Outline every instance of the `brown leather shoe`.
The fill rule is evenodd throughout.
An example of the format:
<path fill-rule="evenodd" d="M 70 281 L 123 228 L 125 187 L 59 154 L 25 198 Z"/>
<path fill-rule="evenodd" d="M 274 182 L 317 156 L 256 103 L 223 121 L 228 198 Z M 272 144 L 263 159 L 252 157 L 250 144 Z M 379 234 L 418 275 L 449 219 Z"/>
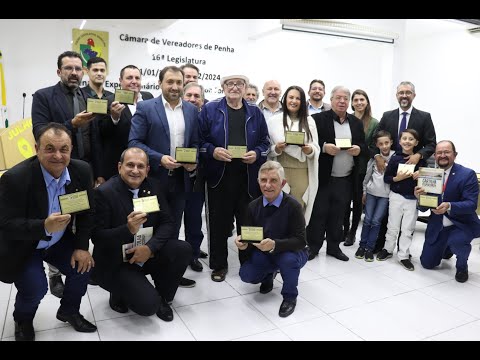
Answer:
<path fill-rule="evenodd" d="M 225 269 L 221 269 L 212 271 L 211 278 L 212 281 L 217 282 L 223 282 L 225 279 L 228 272 L 228 268 L 223 268 Z"/>

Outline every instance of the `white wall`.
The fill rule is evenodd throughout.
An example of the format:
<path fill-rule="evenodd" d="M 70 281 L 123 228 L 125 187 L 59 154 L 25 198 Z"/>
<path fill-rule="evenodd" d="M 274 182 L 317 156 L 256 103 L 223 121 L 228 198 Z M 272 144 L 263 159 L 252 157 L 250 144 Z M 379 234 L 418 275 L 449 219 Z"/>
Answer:
<path fill-rule="evenodd" d="M 430 112 L 436 129 L 437 141 L 448 139 L 454 142 L 459 153 L 456 161 L 480 173 L 480 163 L 476 146 L 480 131 L 480 122 L 476 105 L 480 98 L 480 37 L 469 34 L 463 26 L 445 21 L 441 22 L 434 20 L 409 20 L 407 26 L 406 45 L 403 57 L 404 66 L 402 75 L 405 80 L 410 80 L 415 84 L 417 96 L 414 101 L 414 106 L 422 110 Z"/>

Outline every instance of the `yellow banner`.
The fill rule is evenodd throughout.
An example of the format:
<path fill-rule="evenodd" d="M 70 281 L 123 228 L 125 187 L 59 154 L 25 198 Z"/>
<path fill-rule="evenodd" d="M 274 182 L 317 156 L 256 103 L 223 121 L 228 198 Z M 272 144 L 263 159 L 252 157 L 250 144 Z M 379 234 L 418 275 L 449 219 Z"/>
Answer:
<path fill-rule="evenodd" d="M 108 64 L 109 33 L 107 32 L 92 30 L 88 30 L 72 29 L 72 50 L 77 52 L 81 55 L 83 66 L 85 66 L 90 58 L 99 57 L 103 58 Z"/>
<path fill-rule="evenodd" d="M 2 129 L 0 132 L 0 170 L 8 169 L 20 162 L 34 155 L 35 155 L 35 143 L 32 130 L 32 118 L 26 118 L 21 121 L 15 122 L 12 126 L 7 129 Z"/>

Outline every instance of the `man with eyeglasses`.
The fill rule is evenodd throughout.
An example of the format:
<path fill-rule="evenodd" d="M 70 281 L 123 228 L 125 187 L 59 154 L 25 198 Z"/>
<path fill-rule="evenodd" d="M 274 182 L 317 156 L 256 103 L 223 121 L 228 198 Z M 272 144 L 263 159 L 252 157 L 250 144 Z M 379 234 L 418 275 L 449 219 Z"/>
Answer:
<path fill-rule="evenodd" d="M 425 240 L 420 260 L 423 268 L 432 269 L 440 264 L 443 259 L 449 259 L 455 254 L 457 258 L 455 280 L 462 283 L 468 281 L 468 266 L 467 262 L 471 249 L 471 243 L 474 238 L 480 237 L 480 221 L 476 213 L 479 189 L 476 173 L 472 170 L 454 162 L 457 155 L 455 145 L 450 140 L 443 140 L 437 144 L 434 156 L 437 166 L 444 170 L 444 185 L 440 203 L 435 209 L 431 209 L 431 213 L 425 234 Z M 426 191 L 417 185 L 414 192 L 417 198 Z"/>
<path fill-rule="evenodd" d="M 220 82 L 225 96 L 205 104 L 199 116 L 200 132 L 200 154 L 207 178 L 207 207 L 209 235 L 209 265 L 212 270 L 211 279 L 217 282 L 224 281 L 228 270 L 228 253 L 227 240 L 231 232 L 232 222 L 235 216 L 237 229 L 241 229 L 249 202 L 260 195 L 260 189 L 256 178 L 261 165 L 265 162 L 270 144 L 266 122 L 261 110 L 254 104 L 247 102 L 243 97 L 249 81 L 245 75 L 231 75 L 222 77 Z"/>
<path fill-rule="evenodd" d="M 309 97 L 308 104 L 308 108 L 309 116 L 323 111 L 327 111 L 331 109 L 331 105 L 322 101 L 325 95 L 325 83 L 321 80 L 315 79 L 310 82 L 309 92 L 308 93 Z"/>
<path fill-rule="evenodd" d="M 33 94 L 32 111 L 33 134 L 36 138 L 41 128 L 50 122 L 56 122 L 65 125 L 72 133 L 73 143 L 72 158 L 87 161 L 92 166 L 95 180 L 99 172 L 100 160 L 99 156 L 100 152 L 100 147 L 97 134 L 96 123 L 92 121 L 95 117 L 95 114 L 91 112 L 86 112 L 87 94 L 79 88 L 84 74 L 80 54 L 73 51 L 66 51 L 58 56 L 57 63 L 57 74 L 61 79 L 56 85 L 38 90 Z"/>
<path fill-rule="evenodd" d="M 86 106 L 88 94 L 79 87 L 84 76 L 81 55 L 73 51 L 65 51 L 57 57 L 57 74 L 61 79 L 56 85 L 38 90 L 33 96 L 32 113 L 33 133 L 36 139 L 42 128 L 50 122 L 54 122 L 62 124 L 71 132 L 73 141 L 72 158 L 86 161 L 92 166 L 95 182 L 99 183 L 103 182 L 101 175 L 101 147 L 98 134 L 97 123 L 93 120 L 96 114 L 86 111 Z M 59 271 L 53 267 L 49 267 L 49 280 L 50 290 L 53 295 L 60 298 L 63 296 L 64 285 Z"/>
<path fill-rule="evenodd" d="M 408 81 L 403 81 L 397 86 L 396 97 L 399 104 L 398 109 L 385 112 L 382 117 L 375 133 L 382 130 L 388 131 L 392 136 L 393 143 L 391 148 L 396 151 L 401 151 L 399 143 L 399 134 L 403 131 L 408 128 L 416 130 L 419 135 L 419 140 L 418 144 L 414 149 L 414 154 L 409 157 L 406 164 L 417 164 L 422 159 L 426 160 L 434 153 L 436 144 L 436 137 L 435 128 L 430 113 L 419 110 L 413 107 L 412 103 L 416 96 L 414 84 Z M 379 251 L 384 247 L 387 228 L 388 211 L 380 229 L 374 253 Z M 380 150 L 376 149 L 375 157 L 377 169 L 382 173 L 385 169 L 387 164 L 380 154 Z"/>

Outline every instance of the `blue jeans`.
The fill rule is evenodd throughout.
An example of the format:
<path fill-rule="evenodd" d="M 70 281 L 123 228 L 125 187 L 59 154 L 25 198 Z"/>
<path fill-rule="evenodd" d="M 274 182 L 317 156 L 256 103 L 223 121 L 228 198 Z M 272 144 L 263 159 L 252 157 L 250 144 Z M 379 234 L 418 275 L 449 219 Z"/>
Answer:
<path fill-rule="evenodd" d="M 359 246 L 365 248 L 366 250 L 373 251 L 375 247 L 377 237 L 380 230 L 380 226 L 383 219 L 388 209 L 389 202 L 388 198 L 379 197 L 366 193 L 365 215 L 361 235 L 361 240 Z"/>
<path fill-rule="evenodd" d="M 271 254 L 254 249 L 251 256 L 241 267 L 239 273 L 241 280 L 247 283 L 258 284 L 272 276 L 272 272 L 279 270 L 283 280 L 283 286 L 281 292 L 284 299 L 289 300 L 297 299 L 298 293 L 298 280 L 301 268 L 307 263 L 307 251 L 304 249 L 295 252 L 291 251 L 287 251 L 276 254 Z"/>

